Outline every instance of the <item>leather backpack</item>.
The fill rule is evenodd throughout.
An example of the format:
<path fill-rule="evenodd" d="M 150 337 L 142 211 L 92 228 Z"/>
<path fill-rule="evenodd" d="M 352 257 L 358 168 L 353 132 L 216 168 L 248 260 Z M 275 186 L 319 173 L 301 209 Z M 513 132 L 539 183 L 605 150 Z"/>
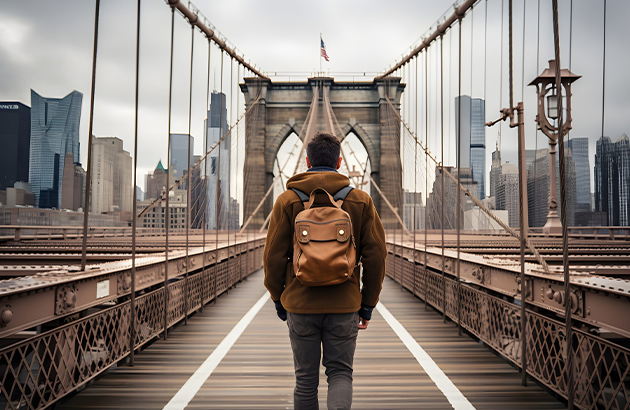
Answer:
<path fill-rule="evenodd" d="M 298 189 L 291 189 L 297 194 L 304 204 L 304 210 L 297 214 L 294 225 L 293 256 L 293 267 L 296 278 L 306 286 L 326 286 L 339 284 L 346 281 L 352 276 L 356 263 L 356 247 L 353 234 L 352 222 L 348 213 L 340 208 L 352 188 L 347 186 L 332 195 L 322 188 L 317 188 L 308 195 Z M 313 207 L 315 196 L 318 191 L 325 193 L 332 206 Z"/>

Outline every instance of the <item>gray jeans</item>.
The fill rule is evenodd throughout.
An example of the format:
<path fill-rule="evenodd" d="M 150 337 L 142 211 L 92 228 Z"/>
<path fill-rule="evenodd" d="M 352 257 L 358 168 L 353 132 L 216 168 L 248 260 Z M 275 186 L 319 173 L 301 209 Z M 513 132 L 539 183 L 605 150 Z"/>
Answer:
<path fill-rule="evenodd" d="M 329 410 L 346 410 L 351 408 L 352 400 L 352 385 L 353 361 L 356 345 L 359 317 L 358 313 L 334 314 L 296 314 L 288 312 L 288 325 L 291 344 L 293 352 L 296 381 L 294 393 L 294 410 L 318 410 L 318 390 L 321 353 L 323 345 L 323 363 L 327 377 L 328 387 L 327 405 Z"/>

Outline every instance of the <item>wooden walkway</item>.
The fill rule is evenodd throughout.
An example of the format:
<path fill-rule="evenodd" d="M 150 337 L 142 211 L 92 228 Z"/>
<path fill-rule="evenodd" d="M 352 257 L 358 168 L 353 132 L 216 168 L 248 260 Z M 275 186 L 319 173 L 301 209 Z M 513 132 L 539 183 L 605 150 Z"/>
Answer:
<path fill-rule="evenodd" d="M 166 341 L 159 340 L 136 356 L 135 367 L 122 367 L 112 370 L 80 393 L 58 405 L 57 409 L 162 409 L 264 292 L 262 272 L 257 272 L 227 295 L 218 298 L 216 306 L 210 305 L 183 325 L 177 326 Z M 521 387 L 519 373 L 502 359 L 468 336 L 458 336 L 454 323 L 444 324 L 440 315 L 431 309 L 425 311 L 423 303 L 398 287 L 391 279 L 386 278 L 381 301 L 421 346 L 476 409 L 517 410 L 542 409 L 561 409 L 566 407 L 531 381 L 529 387 Z M 293 363 L 286 324 L 277 319 L 272 301 L 268 301 L 188 405 L 187 409 L 293 409 Z M 355 360 L 354 394 L 353 409 L 453 409 L 451 405 L 376 309 L 368 330 L 360 332 Z M 320 408 L 326 408 L 326 380 L 322 369 L 320 383 Z"/>

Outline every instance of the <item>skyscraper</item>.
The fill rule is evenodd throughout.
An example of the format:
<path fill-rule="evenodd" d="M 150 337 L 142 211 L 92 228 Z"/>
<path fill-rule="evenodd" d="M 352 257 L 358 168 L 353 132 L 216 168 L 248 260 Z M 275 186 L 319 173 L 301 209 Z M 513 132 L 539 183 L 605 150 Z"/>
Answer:
<path fill-rule="evenodd" d="M 144 196 L 145 200 L 156 199 L 159 197 L 166 188 L 167 180 L 167 171 L 160 160 L 157 165 L 154 171 L 146 175 L 146 183 Z M 175 184 L 174 178 L 171 178 L 171 185 Z"/>
<path fill-rule="evenodd" d="M 499 177 L 499 182 L 496 189 L 496 210 L 508 210 L 508 226 L 513 227 L 519 227 L 519 188 L 518 167 L 514 164 L 506 163 L 501 166 L 501 174 Z"/>
<path fill-rule="evenodd" d="M 463 94 L 461 97 L 461 147 L 458 146 L 461 156 L 461 162 L 460 167 L 465 168 L 470 168 L 472 171 L 472 179 L 478 183 L 478 199 L 485 199 L 485 100 L 477 98 L 472 98 Z M 459 121 L 460 105 L 459 97 L 455 97 L 455 127 L 456 137 L 459 133 L 460 129 Z"/>
<path fill-rule="evenodd" d="M 609 226 L 629 226 L 630 220 L 630 141 L 627 135 L 623 134 L 614 144 L 609 137 L 603 136 L 597 141 L 595 159 L 595 211 L 606 212 Z"/>
<path fill-rule="evenodd" d="M 30 107 L 18 102 L 0 102 L 0 143 L 2 147 L 0 151 L 0 190 L 14 187 L 15 181 L 28 182 L 29 174 L 29 155 L 31 116 Z"/>
<path fill-rule="evenodd" d="M 501 174 L 501 154 L 498 147 L 498 142 L 496 148 L 492 155 L 492 161 L 490 175 L 490 197 L 496 197 L 497 193 L 497 187 L 499 183 Z"/>
<path fill-rule="evenodd" d="M 171 163 L 169 169 L 173 168 L 173 174 L 177 180 L 187 173 L 188 165 L 188 161 L 187 157 L 188 151 L 188 141 L 190 138 L 190 154 L 189 158 L 191 168 L 194 164 L 194 137 L 187 134 L 171 134 L 170 144 L 171 154 L 170 161 Z M 183 186 L 181 186 L 182 190 Z"/>
<path fill-rule="evenodd" d="M 457 224 L 457 215 L 456 198 L 458 186 L 451 178 L 446 175 L 443 176 L 440 167 L 436 165 L 435 176 L 436 174 L 432 190 L 427 200 L 428 214 L 429 220 L 425 222 L 428 229 L 440 229 L 441 225 L 442 189 L 442 178 L 444 178 L 444 189 L 445 205 L 444 209 L 445 223 L 444 225 L 445 229 L 455 229 Z M 461 184 L 471 192 L 476 192 L 478 185 L 477 181 L 473 180 L 470 168 L 461 168 Z M 460 228 L 464 226 L 464 212 L 473 208 L 473 201 L 462 192 L 460 197 L 461 201 Z M 458 172 L 456 168 L 444 166 L 444 171 L 449 172 L 454 175 Z"/>
<path fill-rule="evenodd" d="M 131 212 L 133 207 L 132 176 L 132 160 L 129 152 L 123 150 L 123 141 L 115 137 L 94 137 L 92 144 L 92 155 L 93 161 L 91 177 L 91 192 L 90 211 L 97 213 L 117 211 Z"/>
<path fill-rule="evenodd" d="M 405 227 L 409 230 L 415 230 L 424 229 L 425 209 L 423 205 L 422 192 L 411 192 L 405 189 L 403 191 L 403 214 L 402 216 Z"/>
<path fill-rule="evenodd" d="M 527 186 L 529 227 L 541 227 L 545 225 L 549 211 L 550 174 L 549 149 L 539 149 L 536 155 L 536 158 L 527 169 Z M 565 161 L 567 196 L 567 222 L 568 226 L 575 226 L 575 212 L 576 190 L 575 164 L 570 150 L 565 150 Z M 558 214 L 561 218 L 561 205 L 559 169 L 559 154 L 556 152 L 556 173 L 555 171 L 558 206 Z"/>
<path fill-rule="evenodd" d="M 35 198 L 35 205 L 42 208 L 61 208 L 65 154 L 72 153 L 75 162 L 79 162 L 79 131 L 82 97 L 82 93 L 74 91 L 62 98 L 44 98 L 31 89 L 31 129 L 29 171 L 29 182 Z"/>
<path fill-rule="evenodd" d="M 571 150 L 574 162 L 575 162 L 576 182 L 576 212 L 587 212 L 591 211 L 590 200 L 591 191 L 590 170 L 590 166 L 588 144 L 588 138 L 583 137 L 581 138 L 572 138 L 567 141 L 567 147 Z"/>
<path fill-rule="evenodd" d="M 79 163 L 75 163 L 71 153 L 67 153 L 65 157 L 63 180 L 63 184 L 64 188 L 62 192 L 62 201 L 61 208 L 69 210 L 78 210 L 83 207 L 85 191 L 86 173 Z"/>
<path fill-rule="evenodd" d="M 227 135 L 220 145 L 209 154 L 205 161 L 207 180 L 207 194 L 208 200 L 207 221 L 209 230 L 217 229 L 217 202 L 219 206 L 219 229 L 227 229 L 230 203 L 230 168 L 231 146 L 231 136 Z M 204 154 L 222 138 L 228 130 L 226 99 L 225 93 L 219 93 L 215 91 L 211 95 L 210 111 L 208 113 L 209 123 L 206 119 L 206 135 L 204 139 Z"/>

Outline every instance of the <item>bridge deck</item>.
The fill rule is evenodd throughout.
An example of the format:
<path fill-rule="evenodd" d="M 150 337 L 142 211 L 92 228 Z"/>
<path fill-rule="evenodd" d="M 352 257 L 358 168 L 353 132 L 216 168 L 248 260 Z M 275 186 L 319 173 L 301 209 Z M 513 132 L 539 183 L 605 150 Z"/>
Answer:
<path fill-rule="evenodd" d="M 110 371 L 86 389 L 58 406 L 62 409 L 162 409 L 235 325 L 263 294 L 262 272 L 257 272 L 227 295 L 217 299 L 217 306 L 210 306 L 190 319 L 187 325 L 180 325 L 164 340 L 157 341 L 136 357 L 135 367 L 124 366 Z M 386 278 L 381 301 L 406 329 L 476 409 L 561 409 L 565 406 L 532 382 L 528 388 L 520 385 L 520 374 L 502 359 L 466 335 L 459 336 L 453 323 L 442 323 L 442 317 L 432 310 L 425 311 L 422 303 L 398 287 L 391 279 Z M 293 370 L 291 352 L 286 325 L 275 317 L 274 305 L 268 300 L 254 319 L 191 401 L 187 408 L 212 409 L 292 409 Z M 354 409 L 452 409 L 450 403 L 381 315 L 375 310 L 369 329 L 360 333 L 355 360 Z M 320 384 L 320 406 L 326 406 L 326 377 L 322 370 Z"/>

